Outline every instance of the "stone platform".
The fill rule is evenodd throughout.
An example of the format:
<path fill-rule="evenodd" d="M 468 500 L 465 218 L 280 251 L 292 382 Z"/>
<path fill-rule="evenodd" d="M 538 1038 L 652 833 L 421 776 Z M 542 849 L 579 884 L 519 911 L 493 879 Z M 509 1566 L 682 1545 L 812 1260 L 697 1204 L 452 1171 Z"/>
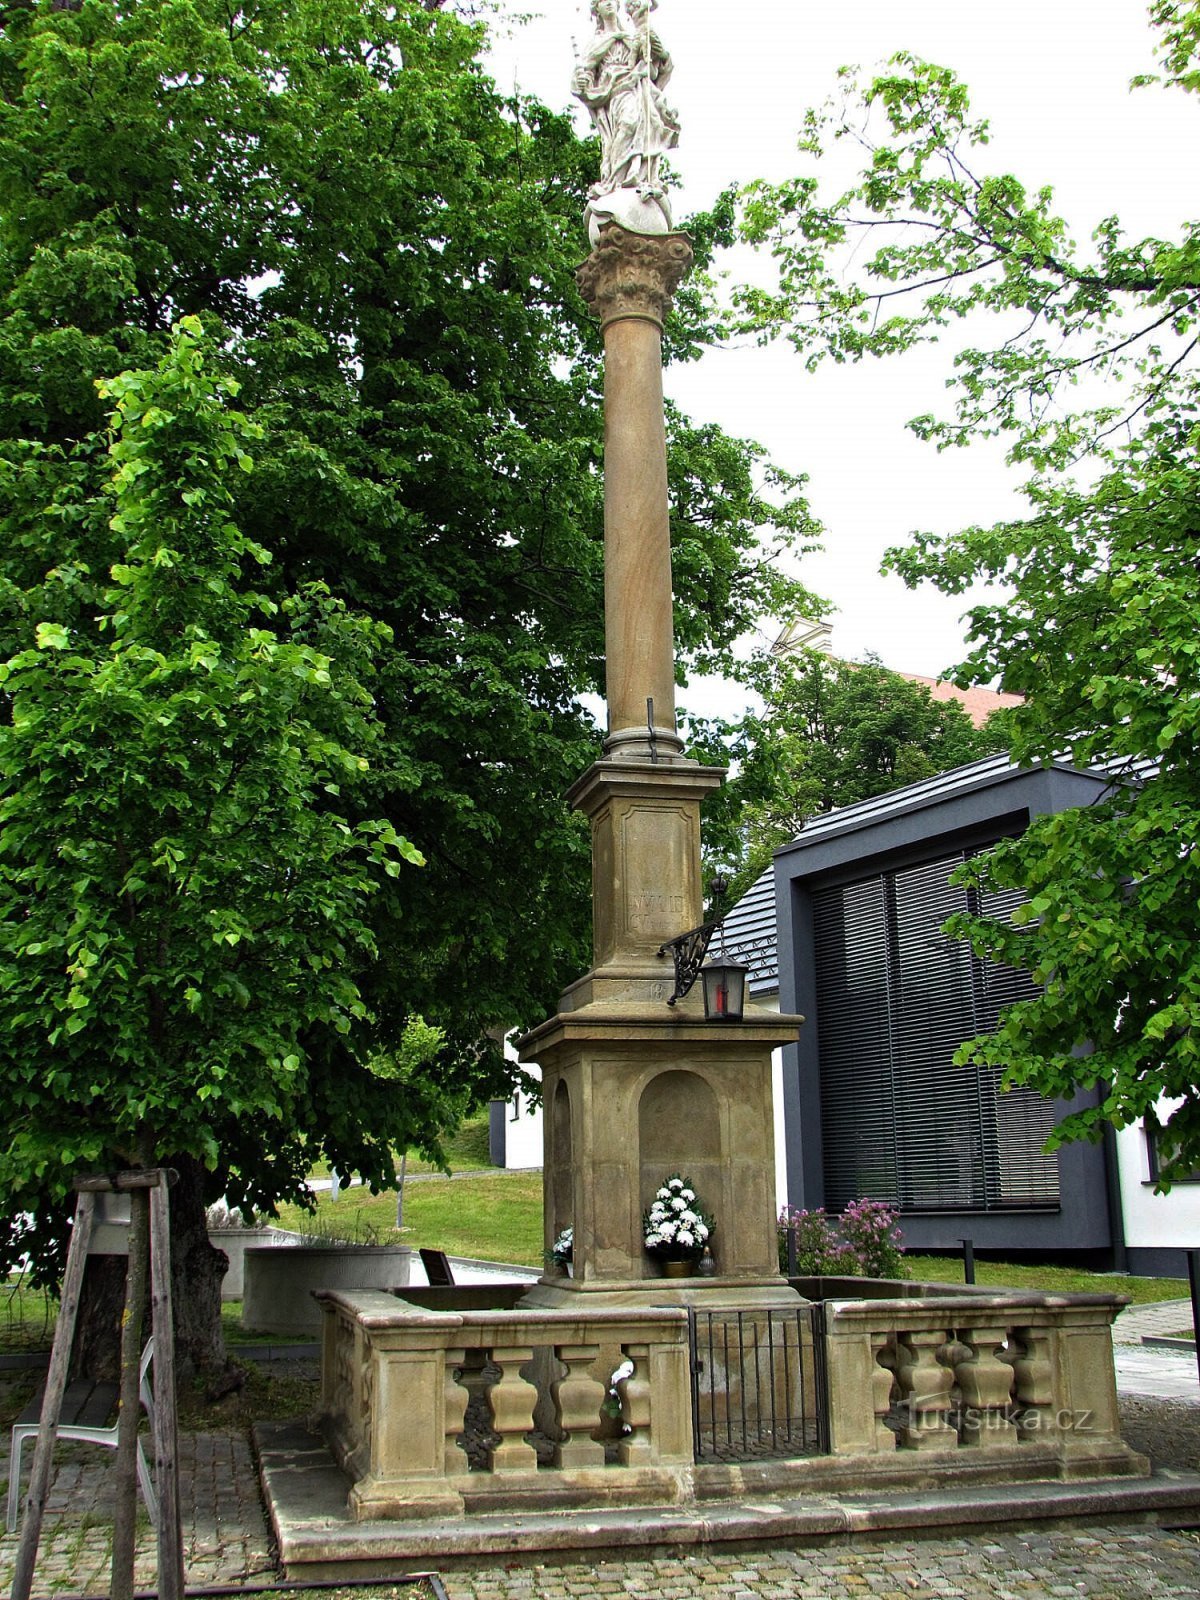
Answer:
<path fill-rule="evenodd" d="M 330 1581 L 394 1577 L 435 1567 L 444 1572 L 469 1570 L 484 1562 L 540 1562 L 711 1550 L 749 1550 L 773 1544 L 817 1546 L 855 1540 L 986 1531 L 992 1535 L 1020 1528 L 1132 1520 L 1162 1527 L 1200 1526 L 1200 1473 L 1164 1472 L 1145 1478 L 924 1488 L 889 1494 L 853 1490 L 801 1494 L 770 1492 L 765 1481 L 757 1491 L 687 1504 L 565 1512 L 515 1512 L 400 1521 L 354 1521 L 347 1508 L 348 1481 L 321 1440 L 294 1422 L 257 1425 L 256 1440 L 265 1499 L 280 1559 L 289 1580 Z"/>

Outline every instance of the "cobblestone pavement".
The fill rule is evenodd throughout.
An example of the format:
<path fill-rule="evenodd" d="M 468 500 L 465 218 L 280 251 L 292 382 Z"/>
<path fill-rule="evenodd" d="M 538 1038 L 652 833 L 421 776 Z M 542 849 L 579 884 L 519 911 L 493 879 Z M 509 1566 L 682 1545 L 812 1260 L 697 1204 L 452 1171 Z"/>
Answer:
<path fill-rule="evenodd" d="M 247 1440 L 234 1434 L 185 1434 L 180 1436 L 180 1483 L 186 1580 L 189 1588 L 238 1583 L 274 1571 L 255 1468 Z M 111 1452 L 62 1443 L 56 1451 L 56 1463 L 35 1573 L 34 1596 L 61 1594 L 101 1595 L 108 1592 L 111 1560 L 112 1514 Z M 155 1537 L 142 1507 L 140 1511 L 134 1587 L 152 1590 L 156 1568 Z M 18 1540 L 17 1533 L 0 1538 L 0 1592 L 10 1592 Z"/>
<path fill-rule="evenodd" d="M 472 1573 L 443 1575 L 449 1600 L 1057 1600 L 1066 1596 L 1091 1600 L 1193 1600 L 1200 1592 L 1200 1541 L 1190 1535 L 1152 1530 L 1090 1529 L 1085 1532 L 1040 1532 L 987 1538 L 869 1544 L 798 1551 L 701 1555 L 684 1558 L 521 1569 L 482 1568 Z"/>

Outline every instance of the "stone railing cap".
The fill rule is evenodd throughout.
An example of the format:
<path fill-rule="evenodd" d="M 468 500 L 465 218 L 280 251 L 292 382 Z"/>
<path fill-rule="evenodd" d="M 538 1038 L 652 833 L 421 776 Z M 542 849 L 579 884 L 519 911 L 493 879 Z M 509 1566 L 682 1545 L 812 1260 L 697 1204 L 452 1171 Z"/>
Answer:
<path fill-rule="evenodd" d="M 827 1315 L 842 1320 L 870 1320 L 883 1314 L 890 1318 L 921 1316 L 935 1321 L 944 1319 L 961 1322 L 964 1315 L 987 1311 L 1002 1311 L 1009 1315 L 1024 1309 L 1043 1311 L 1072 1311 L 1103 1310 L 1114 1314 L 1130 1302 L 1131 1296 L 1117 1293 L 1064 1293 L 1029 1291 L 994 1291 L 977 1293 L 943 1294 L 928 1298 L 912 1296 L 889 1299 L 856 1300 L 842 1299 L 825 1301 Z"/>
<path fill-rule="evenodd" d="M 592 1326 L 609 1331 L 617 1327 L 681 1329 L 687 1324 L 687 1310 L 680 1307 L 566 1307 L 550 1309 L 511 1310 L 502 1308 L 455 1311 L 432 1310 L 383 1291 L 353 1291 L 325 1289 L 314 1291 L 314 1299 L 349 1315 L 354 1321 L 371 1330 L 408 1327 L 426 1329 L 503 1329 L 515 1332 L 562 1328 L 574 1331 Z"/>

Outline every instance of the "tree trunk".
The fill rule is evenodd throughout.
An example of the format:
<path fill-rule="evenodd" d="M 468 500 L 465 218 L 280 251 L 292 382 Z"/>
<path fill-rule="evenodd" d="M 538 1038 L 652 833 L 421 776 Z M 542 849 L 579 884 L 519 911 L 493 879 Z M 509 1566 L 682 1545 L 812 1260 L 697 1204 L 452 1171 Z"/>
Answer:
<path fill-rule="evenodd" d="M 170 1190 L 172 1289 L 178 1370 L 197 1373 L 210 1382 L 226 1377 L 230 1370 L 221 1327 L 221 1283 L 228 1261 L 225 1253 L 210 1246 L 207 1235 L 204 1168 L 192 1157 L 176 1157 L 163 1163 L 179 1172 L 179 1180 Z M 72 1366 L 73 1374 L 101 1381 L 117 1381 L 120 1369 L 120 1331 L 124 1307 L 127 1258 L 123 1256 L 93 1256 L 88 1259 Z"/>
<path fill-rule="evenodd" d="M 72 1357 L 71 1378 L 87 1377 L 97 1381 L 118 1382 L 120 1369 L 121 1322 L 124 1308 L 127 1256 L 91 1255 L 87 1259 Z"/>
<path fill-rule="evenodd" d="M 166 1163 L 179 1172 L 179 1181 L 171 1188 L 169 1197 L 171 1230 L 172 1286 L 177 1367 L 182 1371 L 194 1371 L 209 1379 L 225 1374 L 229 1368 L 221 1323 L 221 1285 L 228 1263 L 226 1253 L 210 1245 L 207 1232 L 204 1167 L 192 1157 L 177 1157 Z"/>

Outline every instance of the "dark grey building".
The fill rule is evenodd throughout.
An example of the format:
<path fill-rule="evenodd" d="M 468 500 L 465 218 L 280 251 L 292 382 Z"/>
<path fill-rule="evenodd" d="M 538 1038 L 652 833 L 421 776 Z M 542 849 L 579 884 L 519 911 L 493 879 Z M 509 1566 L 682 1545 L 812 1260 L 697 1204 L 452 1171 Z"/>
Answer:
<path fill-rule="evenodd" d="M 857 1195 L 887 1199 L 899 1206 L 908 1247 L 953 1251 L 966 1236 L 980 1248 L 1016 1253 L 1079 1254 L 1098 1264 L 1122 1262 L 1120 1211 L 1111 1145 L 1076 1144 L 1046 1155 L 1044 1140 L 1067 1107 L 1020 1088 L 1002 1092 L 997 1071 L 952 1065 L 959 1043 L 994 1026 L 1002 1007 L 1034 991 L 1026 973 L 985 963 L 940 930 L 955 910 L 1009 914 L 1016 899 L 986 897 L 981 904 L 948 878 L 964 859 L 1024 830 L 1032 817 L 1088 804 L 1106 791 L 1108 779 L 1062 765 L 1028 772 L 998 756 L 814 819 L 729 915 L 725 942 L 751 966 L 751 994 L 763 999 L 777 991 L 781 1009 L 807 1017 L 799 1044 L 785 1051 L 783 1077 L 789 1202 L 838 1212 Z"/>

